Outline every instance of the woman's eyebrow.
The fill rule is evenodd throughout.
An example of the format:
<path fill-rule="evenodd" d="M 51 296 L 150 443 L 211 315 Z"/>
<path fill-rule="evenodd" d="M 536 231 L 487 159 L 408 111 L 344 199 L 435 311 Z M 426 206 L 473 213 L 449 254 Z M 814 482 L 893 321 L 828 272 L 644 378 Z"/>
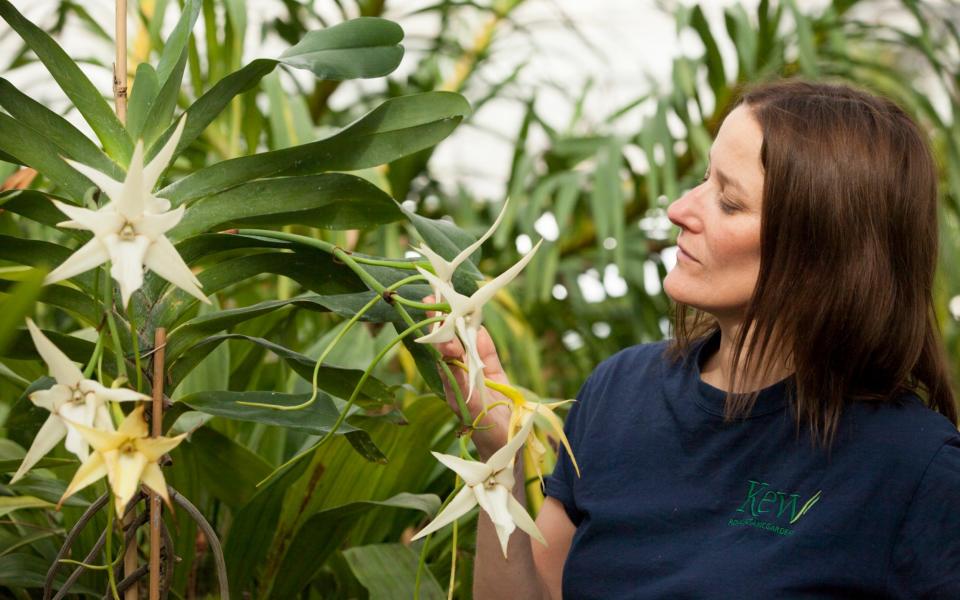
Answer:
<path fill-rule="evenodd" d="M 718 178 L 723 186 L 732 188 L 744 195 L 747 195 L 746 188 L 736 180 L 732 178 L 717 168 L 715 171 Z M 712 161 L 708 158 L 707 167 L 708 174 L 711 170 L 711 165 Z"/>

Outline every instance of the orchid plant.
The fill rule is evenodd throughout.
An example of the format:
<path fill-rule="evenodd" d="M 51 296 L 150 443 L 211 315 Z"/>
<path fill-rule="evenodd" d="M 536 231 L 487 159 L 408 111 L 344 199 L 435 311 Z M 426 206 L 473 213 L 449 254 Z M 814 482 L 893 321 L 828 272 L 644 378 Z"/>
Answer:
<path fill-rule="evenodd" d="M 455 390 L 462 407 L 476 394 L 487 411 L 487 387 L 503 391 L 484 378 L 477 342 L 485 308 L 535 257 L 542 240 L 510 267 L 475 290 L 462 272 L 479 273 L 470 261 L 505 218 L 509 199 L 488 231 L 475 240 L 457 229 L 406 211 L 386 189 L 352 173 L 397 160 L 442 141 L 471 110 L 461 95 L 439 91 L 391 98 L 327 138 L 259 151 L 260 140 L 250 135 L 248 157 L 233 144 L 213 145 L 228 160 L 193 168 L 209 158 L 208 125 L 242 92 L 277 83 L 262 78 L 280 64 L 306 70 L 326 81 L 381 76 L 395 69 L 403 54 L 401 28 L 381 18 L 360 18 L 309 34 L 276 59 L 261 58 L 218 80 L 178 116 L 173 115 L 187 93 L 179 88 L 189 56 L 189 38 L 202 3 L 188 0 L 155 65 L 138 66 L 126 123 L 112 113 L 98 90 L 51 38 L 27 21 L 8 0 L 0 0 L 0 14 L 51 72 L 100 141 L 99 146 L 61 117 L 0 80 L 0 161 L 14 161 L 42 173 L 41 186 L 0 193 L 4 211 L 51 229 L 50 240 L 23 239 L 27 251 L 1 259 L 21 262 L 25 273 L 48 286 L 34 296 L 44 307 L 28 307 L 25 331 L 54 382 L 38 378 L 24 397 L 47 412 L 41 426 L 24 417 L 22 427 L 9 426 L 28 449 L 10 481 L 15 493 L 34 483 L 23 478 L 63 446 L 81 462 L 59 497 L 57 509 L 88 498 L 90 487 L 105 492 L 66 534 L 61 558 L 102 505 L 112 499 L 100 566 L 92 556 L 77 568 L 106 571 L 114 599 L 119 597 L 112 544 L 114 517 L 130 520 L 141 486 L 186 511 L 212 544 L 221 596 L 228 596 L 228 585 L 255 596 L 294 597 L 302 590 L 278 577 L 287 561 L 296 561 L 285 538 L 319 510 L 311 503 L 295 516 L 277 515 L 276 540 L 251 545 L 228 536 L 225 553 L 202 513 L 168 484 L 162 468 L 178 469 L 168 453 L 188 455 L 187 468 L 213 456 L 226 461 L 251 451 L 230 446 L 222 456 L 209 437 L 180 444 L 210 417 L 286 428 L 319 437 L 277 467 L 258 456 L 236 486 L 245 485 L 253 473 L 267 497 L 284 497 L 304 481 L 319 481 L 323 465 L 307 460 L 339 436 L 367 466 L 389 459 L 365 427 L 394 426 L 411 404 L 396 397 L 407 388 L 386 385 L 373 371 L 401 342 L 434 395 L 444 394 L 437 371 L 453 375 L 432 344 L 459 338 L 464 348 L 469 387 Z M 512 495 L 515 459 L 522 446 L 547 451 L 530 433 L 536 425 L 529 405 L 515 400 L 508 443 L 485 462 L 435 452 L 434 456 L 466 482 L 417 539 L 454 522 L 477 505 L 492 516 L 503 551 L 516 528 L 544 541 L 531 516 Z M 180 393 L 214 350 L 227 339 L 269 350 L 305 379 L 313 366 L 309 399 L 286 389 L 228 389 L 229 379 L 217 389 Z M 349 317 L 345 327 L 329 341 L 317 360 L 259 336 L 223 332 L 259 317 L 277 318 L 284 308 L 320 310 Z M 360 255 L 311 231 L 370 229 L 400 221 L 410 223 L 420 257 L 412 260 Z M 329 364 L 325 360 L 361 320 L 392 323 L 399 333 L 362 370 Z M 302 292 L 249 305 L 221 308 L 212 300 L 223 289 L 278 274 L 302 286 Z M 231 498 L 230 536 L 260 529 L 260 518 Z M 149 437 L 143 402 L 152 400 L 165 409 L 168 433 Z M 36 324 L 79 332 L 58 338 L 59 349 Z M 61 229 L 82 231 L 75 251 L 63 246 Z M 165 569 L 175 568 L 174 548 L 167 548 Z M 412 507 L 429 512 L 435 495 Z M 473 431 L 464 408 L 462 431 Z M 11 381 L 25 380 L 27 372 L 12 372 Z M 31 412 L 14 406 L 11 419 Z M 139 545 L 138 535 L 126 535 L 126 544 Z M 422 304 L 428 288 L 437 301 Z M 83 369 L 66 354 L 84 357 Z M 407 490 L 394 491 L 402 503 Z"/>

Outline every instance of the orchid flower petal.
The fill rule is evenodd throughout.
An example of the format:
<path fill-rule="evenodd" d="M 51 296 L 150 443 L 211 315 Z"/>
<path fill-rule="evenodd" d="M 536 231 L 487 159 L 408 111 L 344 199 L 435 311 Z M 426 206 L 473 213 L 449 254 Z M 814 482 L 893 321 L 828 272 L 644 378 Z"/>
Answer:
<path fill-rule="evenodd" d="M 47 390 L 38 390 L 30 394 L 29 398 L 34 405 L 52 412 L 56 413 L 63 404 L 71 400 L 73 392 L 71 387 L 63 384 L 55 384 Z"/>
<path fill-rule="evenodd" d="M 110 481 L 111 487 L 116 497 L 116 506 L 119 516 L 138 490 L 141 476 L 148 462 L 147 458 L 139 452 L 127 452 L 120 450 L 114 450 L 103 454 Z"/>
<path fill-rule="evenodd" d="M 547 542 L 533 520 L 517 499 L 510 494 L 507 501 L 507 507 L 510 515 L 518 527 L 545 546 Z"/>
<path fill-rule="evenodd" d="M 157 240 L 181 221 L 187 207 L 181 206 L 171 211 L 157 214 L 144 213 L 136 227 L 137 233 L 144 236 L 152 242 Z"/>
<path fill-rule="evenodd" d="M 47 364 L 51 376 L 60 384 L 70 386 L 76 386 L 83 377 L 82 373 L 75 363 L 71 360 L 44 335 L 31 319 L 27 318 L 26 321 L 28 329 L 34 344 L 43 361 Z"/>
<path fill-rule="evenodd" d="M 485 304 L 495 296 L 498 291 L 512 281 L 523 269 L 528 264 L 544 241 L 541 239 L 533 248 L 516 263 L 493 280 L 483 285 L 471 298 L 475 304 L 481 306 Z"/>
<path fill-rule="evenodd" d="M 478 503 L 484 511 L 488 513 L 493 524 L 500 542 L 502 551 L 505 558 L 507 557 L 507 548 L 510 536 L 516 527 L 507 507 L 507 499 L 510 495 L 510 490 L 498 485 L 490 489 L 478 485 L 474 490 Z"/>
<path fill-rule="evenodd" d="M 47 275 L 44 280 L 44 285 L 55 283 L 75 276 L 90 270 L 108 261 L 110 257 L 107 249 L 98 237 L 89 241 L 78 249 L 65 261 Z"/>
<path fill-rule="evenodd" d="M 411 538 L 411 541 L 415 541 L 438 530 L 468 513 L 471 509 L 477 505 L 477 500 L 470 486 L 464 485 L 456 495 L 440 513 L 436 517 L 433 521 Z"/>
<path fill-rule="evenodd" d="M 123 307 L 127 306 L 130 298 L 134 292 L 142 287 L 144 278 L 143 271 L 144 257 L 151 242 L 146 237 L 137 235 L 130 240 L 123 240 L 115 234 L 105 236 L 104 241 L 110 254 L 111 264 L 110 274 L 119 285 Z"/>
<path fill-rule="evenodd" d="M 488 229 L 477 241 L 463 249 L 449 264 L 451 271 L 451 276 L 458 266 L 481 247 L 484 242 L 491 236 L 498 227 L 504 216 L 509 203 L 509 196 L 505 201 L 503 207 L 492 225 Z"/>
<path fill-rule="evenodd" d="M 151 190 L 145 188 L 143 160 L 144 150 L 143 140 L 139 140 L 136 144 L 128 167 L 121 194 L 117 197 L 111 197 L 114 203 L 116 212 L 122 215 L 129 220 L 137 219 L 145 210 L 144 196 L 149 194 Z"/>
<path fill-rule="evenodd" d="M 100 453 L 93 453 L 80 466 L 59 501 L 58 508 L 68 498 L 74 494 L 107 475 L 107 469 L 102 456 Z"/>
<path fill-rule="evenodd" d="M 455 472 L 464 480 L 466 484 L 471 486 L 480 484 L 492 474 L 492 470 L 484 463 L 477 461 L 467 460 L 451 455 L 432 452 L 433 456 L 444 465 Z"/>
<path fill-rule="evenodd" d="M 177 126 L 173 133 L 161 149 L 154 157 L 143 169 L 143 186 L 146 191 L 152 191 L 155 187 L 162 173 L 166 170 L 183 132 L 187 119 L 186 117 L 181 117 Z"/>
<path fill-rule="evenodd" d="M 50 414 L 36 435 L 20 466 L 12 478 L 10 484 L 16 483 L 42 458 L 60 442 L 67 433 L 66 427 L 61 419 L 56 414 Z"/>
<path fill-rule="evenodd" d="M 134 444 L 138 452 L 142 454 L 151 462 L 155 462 L 178 445 L 188 434 L 184 433 L 173 437 L 163 437 L 165 436 L 136 438 Z"/>
<path fill-rule="evenodd" d="M 143 415 L 144 411 L 144 406 L 140 405 L 128 414 L 121 423 L 116 432 L 128 438 L 142 438 L 148 436 L 148 430 L 146 422 Z"/>
<path fill-rule="evenodd" d="M 116 230 L 122 225 L 123 217 L 111 211 L 95 211 L 65 203 L 57 200 L 51 200 L 58 209 L 71 220 L 58 223 L 58 226 L 90 230 L 96 235 L 103 235 L 106 231 Z"/>
<path fill-rule="evenodd" d="M 79 172 L 92 182 L 109 198 L 114 201 L 123 195 L 123 183 L 115 180 L 106 174 L 99 171 L 87 165 L 65 158 L 63 160 L 74 169 Z"/>
<path fill-rule="evenodd" d="M 158 237 L 150 247 L 145 257 L 145 264 L 151 271 L 205 303 L 210 304 L 210 301 L 201 289 L 201 284 L 171 243 L 166 237 Z"/>
<path fill-rule="evenodd" d="M 165 479 L 158 464 L 154 462 L 148 462 L 143 471 L 141 478 L 142 483 L 155 492 L 169 505 L 171 503 L 170 500 Z"/>
<path fill-rule="evenodd" d="M 80 391 L 84 393 L 94 393 L 96 397 L 102 400 L 107 400 L 115 402 L 133 401 L 137 400 L 146 401 L 152 400 L 150 396 L 135 391 L 127 388 L 113 388 L 107 387 L 93 380 L 83 380 L 79 386 Z"/>
<path fill-rule="evenodd" d="M 106 431 L 92 428 L 76 422 L 65 420 L 66 427 L 75 429 L 83 438 L 84 440 L 98 452 L 102 453 L 116 449 L 128 439 L 128 436 L 120 432 Z"/>
<path fill-rule="evenodd" d="M 510 464 L 517 452 L 525 441 L 533 425 L 533 419 L 529 419 L 522 427 L 518 433 L 504 446 L 498 450 L 488 459 L 487 463 L 494 472 L 504 469 Z"/>

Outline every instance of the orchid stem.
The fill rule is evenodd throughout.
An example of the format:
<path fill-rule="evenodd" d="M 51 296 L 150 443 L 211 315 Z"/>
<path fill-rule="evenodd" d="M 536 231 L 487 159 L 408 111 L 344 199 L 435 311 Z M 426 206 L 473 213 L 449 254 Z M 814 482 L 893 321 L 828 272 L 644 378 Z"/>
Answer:
<path fill-rule="evenodd" d="M 86 380 L 90 378 L 102 355 L 104 340 L 104 334 L 101 330 L 98 334 L 97 341 L 93 352 L 88 362 L 83 371 L 83 376 Z"/>
<path fill-rule="evenodd" d="M 452 537 L 450 582 L 448 589 L 448 600 L 452 600 L 456 582 L 457 547 L 458 543 L 458 521 L 454 520 L 452 527 Z"/>
<path fill-rule="evenodd" d="M 298 410 L 308 407 L 314 403 L 318 394 L 318 375 L 320 367 L 327 356 L 363 315 L 375 305 L 379 300 L 383 299 L 383 294 L 377 294 L 353 316 L 323 351 L 316 362 L 312 376 L 312 394 L 308 400 L 295 406 L 286 406 L 273 404 L 237 401 L 241 405 L 280 410 Z M 385 292 L 390 292 L 410 282 L 422 279 L 419 275 L 403 278 L 385 289 Z"/>
<path fill-rule="evenodd" d="M 380 360 L 398 343 L 410 334 L 416 331 L 423 326 L 440 321 L 444 318 L 438 315 L 413 324 L 390 341 L 385 347 L 381 349 L 368 366 L 355 386 L 351 395 L 332 427 L 319 441 L 309 448 L 287 461 L 258 483 L 256 487 L 259 487 L 269 480 L 276 474 L 308 455 L 332 438 L 346 418 L 349 411 L 358 397 L 363 386 Z"/>
<path fill-rule="evenodd" d="M 126 312 L 129 324 L 136 370 L 136 392 L 142 392 L 142 373 L 137 326 L 134 320 L 133 311 L 128 308 Z"/>
<path fill-rule="evenodd" d="M 105 546 L 104 552 L 105 552 L 106 563 L 112 567 L 114 563 L 112 556 L 112 542 L 114 522 L 114 507 L 108 505 L 107 510 L 107 522 Z M 119 600 L 119 593 L 117 589 L 117 584 L 113 568 L 108 568 L 107 571 L 109 586 L 115 600 Z M 118 561 L 123 555 L 122 553 L 117 555 Z"/>
<path fill-rule="evenodd" d="M 107 320 L 112 343 L 113 343 L 118 375 L 127 378 L 127 372 L 117 327 L 113 315 L 113 290 L 112 281 L 108 272 L 104 270 L 105 277 L 104 302 Z"/>

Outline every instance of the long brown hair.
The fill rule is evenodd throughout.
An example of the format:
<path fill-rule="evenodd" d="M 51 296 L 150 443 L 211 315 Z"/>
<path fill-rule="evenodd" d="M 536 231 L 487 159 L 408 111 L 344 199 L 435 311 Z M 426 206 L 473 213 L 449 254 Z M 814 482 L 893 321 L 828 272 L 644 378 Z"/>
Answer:
<path fill-rule="evenodd" d="M 794 369 L 795 392 L 791 400 L 798 432 L 804 422 L 810 427 L 812 440 L 830 448 L 845 404 L 856 401 L 894 403 L 906 393 L 915 393 L 931 408 L 957 424 L 957 409 L 933 304 L 932 291 L 938 254 L 937 169 L 925 135 L 911 118 L 892 101 L 846 86 L 793 80 L 762 84 L 745 90 L 737 104 L 747 105 L 762 128 L 761 160 L 764 171 L 761 222 L 761 258 L 758 280 L 733 347 L 730 390 L 725 401 L 725 421 L 750 414 L 758 392 L 738 392 L 737 381 L 750 373 L 768 373 L 773 361 L 769 349 L 775 349 Z M 675 307 L 673 341 L 668 345 L 667 356 L 676 360 L 688 353 L 692 343 L 720 329 L 713 317 L 679 302 Z M 737 368 L 745 351 L 743 369 Z"/>

